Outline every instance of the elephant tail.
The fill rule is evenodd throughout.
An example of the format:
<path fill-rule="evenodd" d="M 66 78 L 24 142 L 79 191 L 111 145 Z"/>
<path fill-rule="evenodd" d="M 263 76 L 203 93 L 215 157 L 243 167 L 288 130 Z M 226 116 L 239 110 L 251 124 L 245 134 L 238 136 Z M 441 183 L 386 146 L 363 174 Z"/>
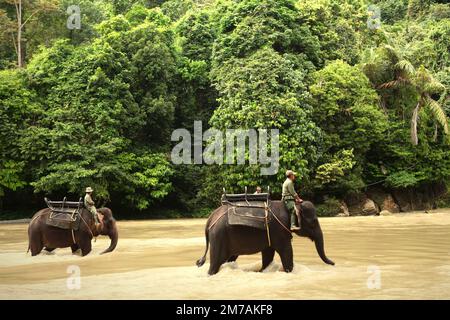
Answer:
<path fill-rule="evenodd" d="M 203 266 L 206 261 L 206 257 L 209 247 L 209 230 L 210 229 L 206 228 L 205 233 L 206 244 L 206 248 L 203 256 L 199 259 L 196 262 L 197 267 L 199 267 Z"/>

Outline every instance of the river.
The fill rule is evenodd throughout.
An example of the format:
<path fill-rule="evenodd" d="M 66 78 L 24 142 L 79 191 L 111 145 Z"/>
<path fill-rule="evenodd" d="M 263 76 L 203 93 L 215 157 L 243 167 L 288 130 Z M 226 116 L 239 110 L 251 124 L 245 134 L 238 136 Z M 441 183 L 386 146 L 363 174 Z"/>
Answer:
<path fill-rule="evenodd" d="M 325 238 L 325 246 L 328 257 L 336 262 L 335 267 L 324 264 L 317 255 L 313 244 L 310 240 L 295 236 L 293 240 L 295 268 L 291 274 L 282 272 L 279 257 L 263 272 L 257 272 L 261 266 L 260 255 L 242 256 L 234 263 L 225 264 L 217 275 L 207 276 L 209 261 L 201 268 L 195 267 L 195 262 L 204 252 L 203 231 L 206 219 L 153 220 L 149 221 L 122 221 L 118 223 L 120 237 L 117 249 L 110 254 L 98 255 L 109 243 L 109 238 L 101 237 L 93 244 L 93 251 L 87 256 L 72 255 L 70 249 L 58 249 L 52 254 L 41 254 L 35 257 L 26 254 L 27 244 L 27 224 L 0 224 L 0 299 L 450 299 L 450 209 L 439 209 L 427 213 L 406 213 L 384 216 L 321 218 L 321 223 Z"/>

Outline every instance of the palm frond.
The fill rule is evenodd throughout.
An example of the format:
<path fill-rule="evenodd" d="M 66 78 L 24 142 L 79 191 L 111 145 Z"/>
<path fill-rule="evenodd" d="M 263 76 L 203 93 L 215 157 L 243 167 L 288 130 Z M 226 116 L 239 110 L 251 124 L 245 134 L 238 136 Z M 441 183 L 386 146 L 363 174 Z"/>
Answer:
<path fill-rule="evenodd" d="M 407 73 L 408 75 L 412 75 L 415 73 L 415 69 L 413 65 L 408 60 L 402 59 L 404 60 L 401 60 L 394 66 L 398 69 L 402 71 Z"/>
<path fill-rule="evenodd" d="M 386 55 L 389 60 L 394 64 L 395 64 L 402 59 L 400 51 L 394 47 L 386 44 L 382 48 Z"/>
<path fill-rule="evenodd" d="M 405 78 L 398 78 L 398 79 L 386 82 L 387 83 L 380 84 L 377 88 L 381 89 L 385 89 L 396 88 L 400 87 L 403 85 L 408 85 L 410 84 L 410 80 Z"/>
<path fill-rule="evenodd" d="M 442 106 L 437 102 L 430 97 L 427 97 L 426 101 L 426 105 L 430 110 L 437 121 L 443 128 L 445 134 L 447 135 L 449 134 L 449 130 L 448 119 Z"/>

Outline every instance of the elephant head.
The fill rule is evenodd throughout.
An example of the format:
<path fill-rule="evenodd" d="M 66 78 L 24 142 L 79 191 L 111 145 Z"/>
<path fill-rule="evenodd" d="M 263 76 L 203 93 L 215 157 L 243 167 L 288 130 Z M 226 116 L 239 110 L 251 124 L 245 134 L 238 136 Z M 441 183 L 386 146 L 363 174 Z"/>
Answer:
<path fill-rule="evenodd" d="M 320 226 L 314 205 L 308 201 L 304 201 L 301 205 L 301 222 L 302 228 L 298 235 L 302 236 L 307 237 L 312 240 L 315 244 L 316 249 L 318 254 L 323 261 L 328 264 L 332 265 L 336 264 L 332 260 L 328 259 L 325 253 L 324 246 L 324 240 L 323 233 Z"/>
<path fill-rule="evenodd" d="M 118 240 L 118 231 L 115 219 L 113 218 L 111 210 L 108 208 L 101 208 L 97 210 L 103 216 L 102 223 L 100 229 L 98 233 L 102 235 L 108 235 L 111 240 L 110 245 L 107 249 L 100 253 L 102 254 L 110 252 L 112 252 L 115 248 L 117 244 Z"/>

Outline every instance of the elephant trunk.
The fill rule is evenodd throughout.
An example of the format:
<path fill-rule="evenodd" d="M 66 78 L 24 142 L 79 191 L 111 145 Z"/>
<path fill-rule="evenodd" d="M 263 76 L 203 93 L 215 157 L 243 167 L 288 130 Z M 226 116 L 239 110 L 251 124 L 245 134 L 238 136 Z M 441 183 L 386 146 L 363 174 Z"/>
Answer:
<path fill-rule="evenodd" d="M 107 249 L 100 253 L 102 254 L 111 252 L 116 248 L 118 240 L 118 232 L 117 227 L 115 221 L 112 223 L 114 224 L 109 234 L 109 238 L 111 239 L 110 245 Z"/>
<path fill-rule="evenodd" d="M 317 225 L 314 232 L 314 241 L 316 248 L 318 254 L 323 261 L 327 264 L 333 265 L 335 264 L 332 260 L 328 259 L 325 253 L 324 246 L 324 239 L 322 231 L 320 227 L 320 225 Z"/>

